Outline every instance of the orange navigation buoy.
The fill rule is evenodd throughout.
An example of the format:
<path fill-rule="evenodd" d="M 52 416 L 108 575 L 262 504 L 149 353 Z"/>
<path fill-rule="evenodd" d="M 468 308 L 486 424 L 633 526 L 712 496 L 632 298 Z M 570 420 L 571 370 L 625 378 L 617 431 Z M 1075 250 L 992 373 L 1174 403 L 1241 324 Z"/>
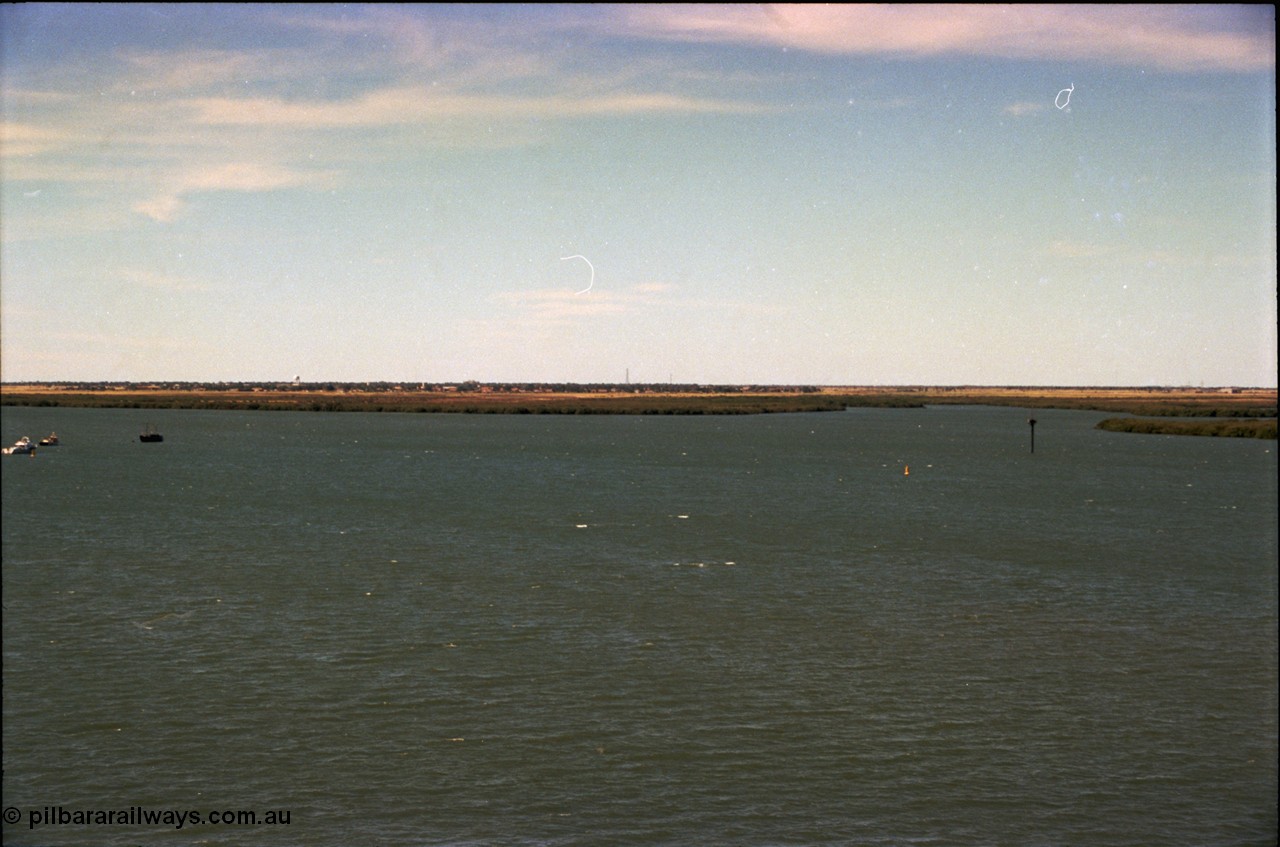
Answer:
<path fill-rule="evenodd" d="M 909 465 L 905 465 L 907 466 L 904 466 L 904 476 L 909 476 L 910 472 L 909 467 Z"/>

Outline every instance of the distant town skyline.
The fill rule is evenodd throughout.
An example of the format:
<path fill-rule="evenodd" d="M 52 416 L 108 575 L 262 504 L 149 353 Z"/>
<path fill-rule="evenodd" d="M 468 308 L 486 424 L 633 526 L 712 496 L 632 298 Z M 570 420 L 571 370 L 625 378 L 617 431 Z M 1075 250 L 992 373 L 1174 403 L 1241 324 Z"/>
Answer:
<path fill-rule="evenodd" d="M 1276 386 L 1275 20 L 1273 6 L 98 5 L 37 3 L 0 6 L 0 377 L 3 381 L 653 383 L 839 385 Z"/>

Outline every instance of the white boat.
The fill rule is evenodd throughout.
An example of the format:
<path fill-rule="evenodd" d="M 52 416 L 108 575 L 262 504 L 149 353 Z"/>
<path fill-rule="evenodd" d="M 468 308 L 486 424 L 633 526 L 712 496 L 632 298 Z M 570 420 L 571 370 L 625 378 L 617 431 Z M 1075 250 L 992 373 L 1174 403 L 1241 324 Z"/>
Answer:
<path fill-rule="evenodd" d="M 29 437 L 23 436 L 11 447 L 3 448 L 0 452 L 5 455 L 20 454 L 35 454 L 36 446 L 31 441 Z"/>

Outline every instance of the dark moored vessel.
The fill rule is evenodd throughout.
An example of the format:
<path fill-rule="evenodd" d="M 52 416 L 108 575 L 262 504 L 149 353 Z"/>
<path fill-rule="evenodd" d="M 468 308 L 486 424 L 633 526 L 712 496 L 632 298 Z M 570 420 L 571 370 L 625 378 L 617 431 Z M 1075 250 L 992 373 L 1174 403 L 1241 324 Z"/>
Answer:
<path fill-rule="evenodd" d="M 154 426 L 150 425 L 139 435 L 139 440 L 144 443 L 163 442 L 163 436 L 158 432 Z"/>

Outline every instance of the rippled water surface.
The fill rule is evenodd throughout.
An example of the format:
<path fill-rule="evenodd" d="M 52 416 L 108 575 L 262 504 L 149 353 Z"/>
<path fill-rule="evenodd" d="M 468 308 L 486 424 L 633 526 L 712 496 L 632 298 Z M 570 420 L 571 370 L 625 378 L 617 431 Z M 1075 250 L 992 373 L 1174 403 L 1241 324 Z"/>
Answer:
<path fill-rule="evenodd" d="M 724 418 L 392 415 L 4 408 L 3 441 L 58 431 L 64 446 L 3 460 L 4 803 L 25 816 L 3 830 L 5 845 L 403 845 L 1268 844 L 1276 839 L 1277 517 L 1275 442 L 1106 434 L 1091 429 L 1100 414 L 1036 410 L 1036 453 L 1030 456 L 1025 409 L 946 408 Z M 27 825 L 28 810 L 56 808 L 290 811 L 288 826 Z M 164 431 L 164 444 L 137 443 L 147 422 Z"/>

